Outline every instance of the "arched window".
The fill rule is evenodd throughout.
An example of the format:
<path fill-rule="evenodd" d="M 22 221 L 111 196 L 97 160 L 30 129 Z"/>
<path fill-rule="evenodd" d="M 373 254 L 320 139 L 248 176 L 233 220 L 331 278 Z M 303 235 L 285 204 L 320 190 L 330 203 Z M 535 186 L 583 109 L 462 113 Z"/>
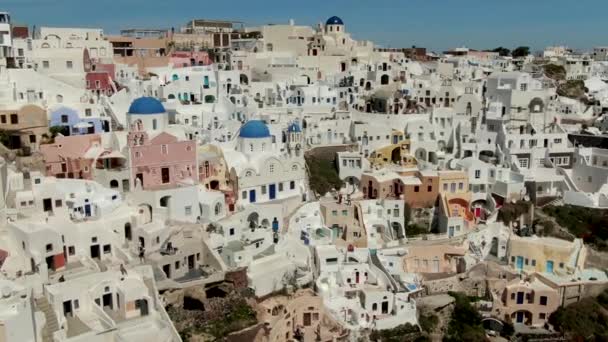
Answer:
<path fill-rule="evenodd" d="M 173 74 L 172 76 L 172 80 L 175 81 L 179 80 L 179 76 L 177 74 Z"/>
<path fill-rule="evenodd" d="M 275 167 L 275 165 L 274 164 L 270 164 L 269 167 L 269 171 L 270 173 L 274 173 Z"/>
<path fill-rule="evenodd" d="M 215 215 L 217 216 L 221 213 L 222 209 L 222 204 L 220 203 L 216 203 L 214 210 Z"/>
<path fill-rule="evenodd" d="M 297 171 L 298 170 L 298 166 L 294 164 L 292 167 L 292 171 Z"/>
<path fill-rule="evenodd" d="M 245 173 L 245 177 L 251 177 L 253 175 L 252 171 L 248 171 Z"/>
<path fill-rule="evenodd" d="M 156 130 L 157 128 L 157 119 L 153 119 L 152 122 L 153 130 Z"/>

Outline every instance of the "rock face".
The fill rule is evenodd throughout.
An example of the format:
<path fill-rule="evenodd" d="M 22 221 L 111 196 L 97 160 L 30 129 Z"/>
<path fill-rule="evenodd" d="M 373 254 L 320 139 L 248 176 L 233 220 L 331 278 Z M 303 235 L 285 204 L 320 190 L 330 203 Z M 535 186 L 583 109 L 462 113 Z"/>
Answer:
<path fill-rule="evenodd" d="M 255 314 L 251 307 L 256 304 L 248 302 L 243 296 L 240 291 L 236 291 L 231 283 L 221 283 L 206 288 L 202 286 L 193 287 L 165 292 L 162 296 L 167 307 L 167 311 L 177 330 L 185 341 L 214 341 L 218 334 L 223 335 L 249 327 L 256 323 Z M 239 314 L 235 315 L 236 310 Z"/>

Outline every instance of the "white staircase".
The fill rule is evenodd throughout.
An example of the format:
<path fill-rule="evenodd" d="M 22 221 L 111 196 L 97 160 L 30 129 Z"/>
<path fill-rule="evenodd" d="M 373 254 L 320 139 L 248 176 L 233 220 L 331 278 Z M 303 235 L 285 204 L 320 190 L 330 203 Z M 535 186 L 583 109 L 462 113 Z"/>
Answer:
<path fill-rule="evenodd" d="M 59 330 L 58 321 L 55 312 L 52 307 L 49 303 L 46 297 L 36 298 L 35 302 L 37 309 L 41 311 L 44 314 L 46 321 L 45 325 L 42 330 L 42 342 L 53 342 L 53 333 Z"/>

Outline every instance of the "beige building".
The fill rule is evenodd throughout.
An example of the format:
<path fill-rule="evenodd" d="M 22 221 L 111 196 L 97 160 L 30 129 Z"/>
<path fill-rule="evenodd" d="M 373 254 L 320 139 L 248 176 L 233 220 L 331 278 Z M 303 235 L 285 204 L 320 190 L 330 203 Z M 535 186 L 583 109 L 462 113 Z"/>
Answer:
<path fill-rule="evenodd" d="M 264 327 L 257 335 L 254 341 L 261 342 L 289 341 L 301 338 L 300 341 L 346 341 L 349 331 L 336 322 L 325 310 L 322 297 L 316 296 L 312 290 L 299 290 L 292 297 L 276 296 L 266 300 L 259 304 L 258 311 L 258 320 L 264 323 Z"/>
<path fill-rule="evenodd" d="M 577 239 L 572 242 L 555 238 L 547 237 L 521 237 L 514 235 L 509 240 L 507 254 L 510 266 L 514 269 L 529 273 L 534 272 L 564 275 L 568 274 L 572 274 L 578 269 L 583 269 L 587 254 L 587 250 L 582 240 Z"/>
<path fill-rule="evenodd" d="M 26 105 L 17 110 L 6 110 L 0 111 L 0 130 L 6 134 L 2 142 L 8 149 L 19 150 L 37 151 L 44 136 L 48 136 L 49 131 L 46 110 L 36 105 Z"/>
<path fill-rule="evenodd" d="M 442 245 L 433 245 L 413 246 L 407 247 L 407 253 L 403 258 L 403 264 L 404 272 L 409 273 L 436 274 L 450 274 L 461 273 L 464 269 L 464 262 L 463 258 L 468 248 L 467 245 L 459 246 L 440 244 Z"/>
<path fill-rule="evenodd" d="M 557 290 L 551 287 L 537 277 L 529 279 L 515 279 L 506 284 L 503 290 L 495 290 L 494 307 L 494 313 L 497 317 L 516 324 L 523 324 L 529 326 L 542 326 L 548 321 L 550 314 L 554 312 L 560 305 L 559 295 Z"/>

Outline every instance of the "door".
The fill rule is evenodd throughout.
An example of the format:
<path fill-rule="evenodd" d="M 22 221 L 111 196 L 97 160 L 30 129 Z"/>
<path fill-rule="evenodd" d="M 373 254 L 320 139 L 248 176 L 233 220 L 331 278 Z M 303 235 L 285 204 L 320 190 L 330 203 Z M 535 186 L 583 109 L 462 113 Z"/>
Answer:
<path fill-rule="evenodd" d="M 113 309 L 113 304 L 112 293 L 107 293 L 102 296 L 103 308 L 110 307 L 108 308 Z"/>
<path fill-rule="evenodd" d="M 546 264 L 546 272 L 549 273 L 553 273 L 554 266 L 554 262 L 552 261 L 547 261 Z"/>
<path fill-rule="evenodd" d="M 448 235 L 449 237 L 453 237 L 454 235 L 454 228 L 455 227 L 451 226 L 448 229 Z"/>
<path fill-rule="evenodd" d="M 91 245 L 90 249 L 91 257 L 91 258 L 96 259 L 100 259 L 100 245 Z"/>
<path fill-rule="evenodd" d="M 49 256 L 45 258 L 46 264 L 48 269 L 53 271 L 55 270 L 54 263 L 54 256 Z"/>
<path fill-rule="evenodd" d="M 303 316 L 303 325 L 306 327 L 311 326 L 311 313 L 304 313 Z"/>
<path fill-rule="evenodd" d="M 63 304 L 63 312 L 65 317 L 72 317 L 73 315 L 72 306 L 72 302 L 70 301 L 64 301 Z"/>
<path fill-rule="evenodd" d="M 518 270 L 522 270 L 523 268 L 524 262 L 524 258 L 520 256 L 518 256 L 517 259 L 516 263 L 516 267 Z"/>
<path fill-rule="evenodd" d="M 278 232 L 279 228 L 279 223 L 277 219 L 278 218 L 274 218 L 272 224 L 272 228 L 274 232 Z"/>
<path fill-rule="evenodd" d="M 523 323 L 524 317 L 524 313 L 520 311 L 516 313 L 516 322 L 519 323 Z"/>
<path fill-rule="evenodd" d="M 382 308 L 381 306 L 382 312 L 382 314 L 388 314 L 389 310 L 389 305 L 388 301 L 384 301 L 383 303 L 382 301 Z"/>
<path fill-rule="evenodd" d="M 255 203 L 256 201 L 256 195 L 255 190 L 250 190 L 249 193 L 249 199 L 250 203 Z"/>
<path fill-rule="evenodd" d="M 132 232 L 131 225 L 128 221 L 125 225 L 125 239 L 129 241 L 133 240 L 132 239 Z"/>
<path fill-rule="evenodd" d="M 190 255 L 189 257 L 188 255 L 188 266 L 189 270 L 192 270 L 195 266 L 195 257 L 194 255 Z"/>
<path fill-rule="evenodd" d="M 269 199 L 272 200 L 276 198 L 276 184 L 270 184 L 269 187 Z"/>
<path fill-rule="evenodd" d="M 164 274 L 165 272 L 166 277 L 170 279 L 171 277 L 171 265 L 169 264 L 167 264 L 162 267 Z"/>
<path fill-rule="evenodd" d="M 360 273 L 357 271 L 355 274 L 355 281 L 358 285 L 360 277 Z"/>
<path fill-rule="evenodd" d="M 480 218 L 481 216 L 481 208 L 477 207 L 475 209 L 475 217 Z"/>
<path fill-rule="evenodd" d="M 170 181 L 170 177 L 169 168 L 162 168 L 161 171 L 162 182 L 163 184 L 171 182 Z"/>
<path fill-rule="evenodd" d="M 52 199 L 50 198 L 46 198 L 44 199 L 43 200 L 43 209 L 45 212 L 52 211 Z"/>
<path fill-rule="evenodd" d="M 85 216 L 86 217 L 90 217 L 91 215 L 91 205 L 89 204 L 85 204 L 84 208 Z"/>
<path fill-rule="evenodd" d="M 147 316 L 149 313 L 148 304 L 147 300 L 143 299 L 140 299 L 135 301 L 136 309 L 138 308 L 140 311 L 140 315 L 143 316 Z"/>

